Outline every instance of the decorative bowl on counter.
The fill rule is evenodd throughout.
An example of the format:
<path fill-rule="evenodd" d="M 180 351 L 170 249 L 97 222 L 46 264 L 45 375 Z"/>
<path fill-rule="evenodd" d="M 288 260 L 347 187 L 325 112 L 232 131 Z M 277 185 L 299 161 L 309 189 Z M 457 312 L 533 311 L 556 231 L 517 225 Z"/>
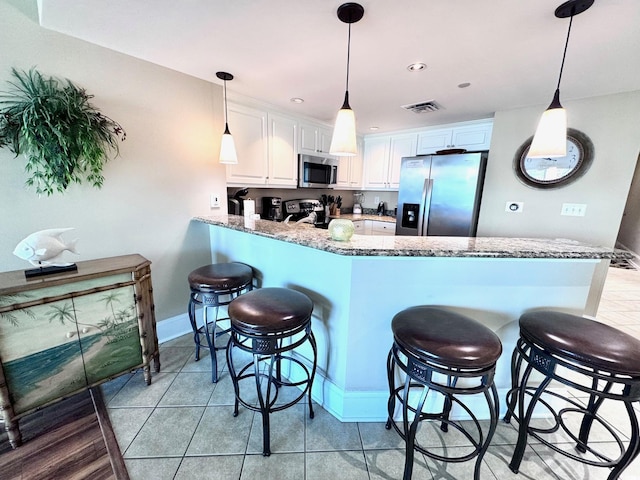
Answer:
<path fill-rule="evenodd" d="M 333 240 L 342 241 L 347 241 L 351 238 L 354 233 L 355 229 L 354 225 L 352 221 L 347 219 L 332 219 L 329 224 L 328 228 L 330 236 Z"/>

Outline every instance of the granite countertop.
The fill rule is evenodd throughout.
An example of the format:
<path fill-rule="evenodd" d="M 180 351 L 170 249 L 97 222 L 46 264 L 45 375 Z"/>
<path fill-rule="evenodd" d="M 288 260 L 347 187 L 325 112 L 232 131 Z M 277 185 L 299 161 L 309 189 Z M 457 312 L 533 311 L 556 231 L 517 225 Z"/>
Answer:
<path fill-rule="evenodd" d="M 316 228 L 309 224 L 287 224 L 258 219 L 251 219 L 235 215 L 195 216 L 195 221 L 249 233 L 342 255 L 353 256 L 461 257 L 490 258 L 546 258 L 569 259 L 619 259 L 632 257 L 628 252 L 605 247 L 594 246 L 566 239 L 479 237 L 429 237 L 354 235 L 349 241 L 343 242 L 332 240 L 327 230 Z M 349 215 L 339 217 L 354 220 L 379 220 L 396 221 L 391 217 L 379 217 L 375 215 Z"/>

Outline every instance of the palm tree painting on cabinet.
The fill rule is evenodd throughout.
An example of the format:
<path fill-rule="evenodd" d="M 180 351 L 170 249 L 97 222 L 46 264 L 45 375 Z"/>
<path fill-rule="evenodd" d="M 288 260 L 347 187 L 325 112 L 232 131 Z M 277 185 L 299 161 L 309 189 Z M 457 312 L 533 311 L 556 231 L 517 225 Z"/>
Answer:
<path fill-rule="evenodd" d="M 80 390 L 87 386 L 140 364 L 142 357 L 133 285 L 100 292 L 73 296 L 42 305 L 36 305 L 0 314 L 0 348 L 6 382 L 13 399 L 13 407 L 16 415 L 53 400 Z M 43 298 L 43 290 L 35 290 L 21 295 L 32 299 Z M 0 298 L 0 306 L 10 303 L 16 303 L 15 299 Z M 50 287 L 45 294 L 52 297 L 56 292 Z M 90 287 L 92 281 L 87 281 L 82 287 Z M 18 301 L 22 303 L 26 300 L 22 298 Z"/>

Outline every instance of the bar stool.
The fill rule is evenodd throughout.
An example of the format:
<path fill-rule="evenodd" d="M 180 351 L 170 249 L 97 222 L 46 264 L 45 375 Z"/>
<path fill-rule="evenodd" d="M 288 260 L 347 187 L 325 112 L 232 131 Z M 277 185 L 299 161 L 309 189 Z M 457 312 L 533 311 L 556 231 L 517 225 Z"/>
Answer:
<path fill-rule="evenodd" d="M 227 348 L 227 362 L 235 393 L 234 416 L 237 416 L 239 403 L 248 409 L 261 412 L 263 431 L 263 456 L 270 456 L 270 444 L 269 413 L 283 410 L 295 404 L 308 393 L 309 418 L 314 417 L 311 399 L 311 391 L 317 363 L 317 347 L 311 327 L 312 302 L 305 294 L 286 288 L 263 288 L 245 294 L 235 299 L 229 306 L 229 315 L 231 319 L 231 336 Z M 258 397 L 258 405 L 253 405 L 243 399 L 240 394 L 240 382 L 251 379 L 255 381 Z M 306 342 L 311 346 L 313 356 L 311 372 L 302 360 L 293 356 L 293 350 Z M 295 387 L 299 392 L 294 400 L 276 406 L 279 390 L 283 387 Z M 233 360 L 233 352 L 235 348 L 251 354 L 254 360 L 236 370 Z M 282 373 L 283 362 L 289 362 L 286 366 L 293 367 L 298 366 L 297 373 L 291 369 L 287 380 Z"/>
<path fill-rule="evenodd" d="M 640 440 L 638 419 L 632 403 L 640 400 L 640 341 L 625 333 L 607 325 L 583 317 L 555 311 L 536 311 L 523 314 L 519 319 L 520 335 L 512 356 L 512 388 L 507 395 L 507 413 L 504 420 L 509 423 L 512 417 L 519 423 L 518 440 L 509 466 L 514 473 L 518 473 L 529 435 L 557 452 L 587 465 L 612 468 L 607 480 L 616 480 L 640 453 Z M 622 402 L 629 417 L 631 435 L 627 447 L 613 428 L 597 413 L 605 398 Z M 597 444 L 587 443 L 594 422 L 608 432 L 619 447 L 620 455 L 614 460 L 596 449 Z M 596 459 L 582 457 L 547 441 L 543 436 L 561 429 L 571 437 L 578 452 L 592 454 Z M 550 429 L 535 428 L 530 423 L 534 410 L 539 404 L 552 415 L 555 423 Z M 590 396 L 586 406 L 556 390 L 546 389 L 553 380 Z M 567 414 L 577 414 L 582 416 L 579 432 L 569 430 L 566 420 Z M 531 373 L 535 370 L 545 376 L 539 385 L 529 386 Z M 565 405 L 560 410 L 549 401 L 553 397 L 558 398 Z M 527 365 L 522 373 L 523 364 Z"/>
<path fill-rule="evenodd" d="M 415 306 L 394 315 L 391 327 L 395 341 L 388 355 L 387 370 L 390 394 L 388 404 L 387 430 L 393 427 L 404 440 L 406 453 L 403 480 L 410 480 L 412 475 L 414 451 L 418 451 L 431 458 L 445 462 L 465 462 L 477 456 L 473 479 L 478 480 L 482 459 L 496 428 L 499 411 L 499 400 L 493 379 L 496 363 L 502 352 L 501 342 L 495 333 L 475 320 L 454 312 L 431 306 Z M 416 434 L 420 421 L 434 420 L 440 423 L 440 429 L 446 433 L 450 426 L 462 433 L 474 450 L 458 457 L 446 457 L 430 452 L 416 441 Z M 476 415 L 458 396 L 483 394 L 490 413 L 490 425 L 486 437 Z M 455 402 L 473 422 L 474 428 L 470 430 L 459 422 L 450 419 L 451 408 Z M 394 418 L 396 402 L 400 404 L 402 411 L 402 425 L 398 426 Z M 396 384 L 396 366 L 404 378 Z M 442 407 L 436 407 L 437 402 L 442 400 Z"/>
<path fill-rule="evenodd" d="M 252 291 L 253 285 L 253 271 L 250 266 L 240 263 L 218 263 L 204 266 L 192 271 L 188 277 L 191 292 L 188 308 L 189 317 L 194 335 L 195 351 L 195 361 L 200 360 L 201 335 L 205 335 L 210 353 L 212 369 L 212 382 L 217 383 L 217 362 L 216 351 L 226 347 L 215 347 L 215 339 L 228 332 L 229 329 L 217 329 L 217 321 L 228 320 L 228 317 L 218 319 L 219 307 L 229 305 L 232 300 L 244 292 Z M 197 327 L 195 308 L 199 305 L 203 307 L 203 323 L 202 327 Z M 208 309 L 215 307 L 215 315 L 213 321 L 209 323 Z"/>

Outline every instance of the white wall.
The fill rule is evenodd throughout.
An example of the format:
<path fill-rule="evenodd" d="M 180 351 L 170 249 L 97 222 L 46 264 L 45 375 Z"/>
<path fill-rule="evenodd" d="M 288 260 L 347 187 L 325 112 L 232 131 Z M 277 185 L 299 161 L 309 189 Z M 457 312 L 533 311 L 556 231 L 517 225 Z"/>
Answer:
<path fill-rule="evenodd" d="M 638 162 L 636 167 L 631 185 L 630 192 L 628 197 L 618 235 L 617 241 L 619 245 L 633 252 L 640 257 L 640 162 Z M 638 257 L 633 262 L 638 263 Z"/>
<path fill-rule="evenodd" d="M 496 112 L 478 226 L 478 236 L 568 238 L 592 244 L 614 247 L 640 148 L 640 91 L 573 101 L 562 101 L 567 110 L 569 127 L 578 129 L 590 137 L 595 149 L 593 164 L 586 174 L 575 182 L 557 189 L 543 190 L 525 186 L 516 177 L 513 168 L 514 156 L 520 145 L 534 133 L 540 114 L 546 106 Z M 595 316 L 607 272 L 608 262 L 602 262 L 596 271 L 585 313 Z M 562 203 L 587 204 L 585 217 L 560 216 Z M 521 201 L 525 203 L 522 213 L 506 213 L 505 208 L 506 202 Z"/>
<path fill-rule="evenodd" d="M 564 187 L 547 190 L 535 189 L 522 184 L 515 175 L 513 168 L 514 155 L 521 144 L 533 134 L 540 115 L 546 106 L 506 111 L 496 113 L 479 220 L 478 236 L 569 238 L 603 246 L 614 246 L 640 148 L 640 91 L 628 93 L 563 102 L 567 109 L 569 127 L 576 128 L 590 137 L 594 145 L 595 152 L 593 164 L 587 173 L 575 182 Z M 560 216 L 562 203 L 576 203 L 587 204 L 586 215 L 582 217 Z M 524 205 L 523 213 L 506 213 L 505 208 L 506 201 L 523 201 Z"/>
<path fill-rule="evenodd" d="M 15 245 L 30 233 L 46 228 L 75 227 L 65 238 L 78 238 L 79 256 L 67 256 L 77 261 L 139 252 L 151 261 L 157 319 L 162 320 L 185 312 L 188 297 L 187 274 L 193 269 L 211 261 L 207 226 L 190 222 L 191 217 L 211 213 L 208 195 L 212 192 L 226 193 L 225 169 L 216 162 L 220 135 L 223 129 L 221 88 L 213 84 L 38 27 L 33 8 L 17 1 L 1 0 L 0 5 L 0 90 L 5 91 L 11 67 L 25 70 L 35 66 L 44 74 L 70 79 L 96 97 L 92 101 L 104 113 L 122 124 L 127 133 L 127 139 L 121 144 L 120 155 L 107 163 L 104 171 L 105 183 L 101 190 L 83 184 L 71 186 L 66 193 L 41 198 L 25 186 L 24 161 L 5 149 L 0 150 L 0 271 L 25 269 L 31 265 L 11 254 Z"/>

